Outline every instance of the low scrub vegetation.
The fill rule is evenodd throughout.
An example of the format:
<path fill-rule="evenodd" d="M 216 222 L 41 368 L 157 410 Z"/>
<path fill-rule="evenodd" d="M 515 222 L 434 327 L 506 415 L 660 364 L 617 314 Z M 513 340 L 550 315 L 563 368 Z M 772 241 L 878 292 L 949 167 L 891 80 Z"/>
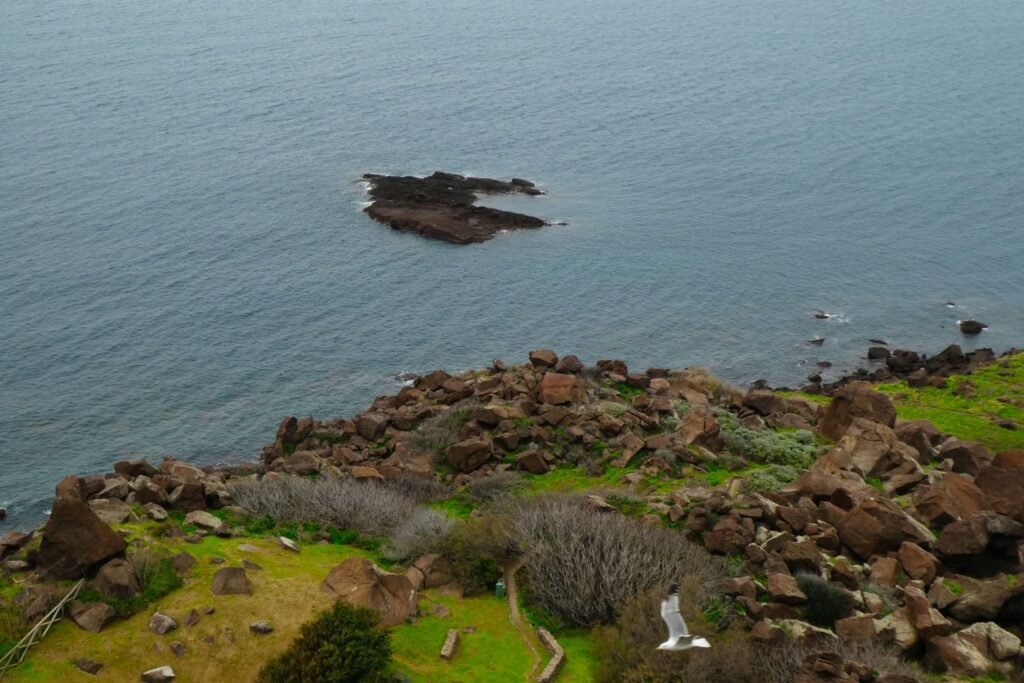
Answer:
<path fill-rule="evenodd" d="M 510 515 L 509 538 L 525 556 L 531 598 L 546 610 L 568 624 L 584 626 L 613 621 L 620 606 L 629 599 L 654 587 L 664 587 L 689 574 L 711 585 L 725 575 L 721 562 L 677 532 L 648 526 L 619 514 L 594 512 L 575 499 L 563 497 L 526 500 Z"/>
<path fill-rule="evenodd" d="M 410 445 L 417 450 L 431 452 L 440 458 L 448 447 L 459 441 L 459 434 L 461 430 L 472 418 L 473 411 L 480 405 L 478 401 L 472 400 L 467 400 L 452 406 L 422 422 L 417 431 L 412 434 Z"/>
<path fill-rule="evenodd" d="M 848 591 L 831 585 L 821 577 L 813 574 L 805 573 L 798 573 L 795 578 L 800 589 L 807 597 L 807 606 L 805 610 L 805 615 L 812 624 L 828 628 L 833 628 L 836 621 L 851 615 L 853 607 L 853 599 Z"/>
<path fill-rule="evenodd" d="M 390 634 L 377 626 L 378 617 L 375 612 L 364 608 L 357 608 L 339 601 L 332 608 L 301 627 L 301 634 L 286 652 L 267 663 L 261 671 L 257 680 L 261 683 L 383 683 L 395 679 L 388 672 L 391 656 Z"/>
<path fill-rule="evenodd" d="M 754 430 L 742 426 L 737 416 L 727 410 L 716 410 L 715 415 L 720 425 L 724 444 L 729 451 L 759 463 L 804 468 L 809 467 L 817 457 L 820 448 L 813 434 L 805 430 L 777 431 L 768 429 Z"/>
<path fill-rule="evenodd" d="M 919 679 L 921 673 L 899 657 L 898 652 L 875 642 L 859 643 L 837 641 L 821 642 L 806 648 L 791 640 L 769 643 L 752 642 L 745 630 L 730 628 L 720 633 L 713 633 L 714 627 L 703 618 L 699 604 L 706 595 L 699 582 L 691 578 L 681 584 L 681 611 L 692 632 L 712 637 L 713 643 L 711 649 L 680 652 L 659 651 L 656 646 L 666 639 L 666 630 L 660 615 L 659 604 L 664 595 L 662 590 L 648 591 L 629 600 L 622 608 L 616 621 L 595 630 L 596 648 L 600 665 L 598 680 L 602 683 L 749 683 L 791 683 L 804 658 L 813 652 L 836 651 L 848 660 L 864 664 L 879 674 L 900 674 Z"/>
<path fill-rule="evenodd" d="M 104 602 L 113 607 L 118 618 L 127 618 L 141 611 L 149 605 L 178 589 L 183 585 L 182 579 L 172 565 L 170 558 L 149 548 L 141 548 L 127 557 L 135 571 L 141 590 L 139 594 L 130 598 L 112 597 L 103 595 L 94 588 L 86 588 L 79 594 L 79 600 L 86 602 Z"/>
<path fill-rule="evenodd" d="M 384 550 L 384 556 L 393 561 L 413 560 L 427 553 L 441 552 L 456 522 L 442 511 L 428 508 L 418 508 L 410 518 L 394 529 Z"/>
<path fill-rule="evenodd" d="M 230 488 L 234 501 L 251 515 L 258 517 L 268 516 L 277 521 L 317 522 L 343 529 L 351 529 L 367 536 L 385 536 L 414 516 L 417 508 L 416 500 L 391 486 L 351 480 L 310 479 L 295 477 L 286 477 L 278 480 L 258 482 L 244 481 L 232 484 Z"/>
<path fill-rule="evenodd" d="M 515 494 L 525 488 L 525 483 L 520 476 L 513 472 L 505 471 L 499 471 L 488 476 L 473 480 L 466 485 L 466 492 L 470 500 L 478 504 L 494 500 L 502 496 Z"/>

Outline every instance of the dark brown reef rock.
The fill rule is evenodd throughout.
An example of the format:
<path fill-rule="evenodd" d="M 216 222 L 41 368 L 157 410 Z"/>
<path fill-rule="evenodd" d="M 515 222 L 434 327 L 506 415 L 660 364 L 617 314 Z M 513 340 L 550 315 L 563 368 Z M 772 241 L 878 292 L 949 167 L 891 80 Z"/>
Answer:
<path fill-rule="evenodd" d="M 370 184 L 369 194 L 373 202 L 364 210 L 370 217 L 395 229 L 456 244 L 469 244 L 489 240 L 502 230 L 533 229 L 549 225 L 546 221 L 532 216 L 475 205 L 478 194 L 523 194 L 532 196 L 544 194 L 532 182 L 516 178 L 507 181 L 465 176 L 438 171 L 428 177 L 396 176 L 366 174 L 362 177 Z"/>

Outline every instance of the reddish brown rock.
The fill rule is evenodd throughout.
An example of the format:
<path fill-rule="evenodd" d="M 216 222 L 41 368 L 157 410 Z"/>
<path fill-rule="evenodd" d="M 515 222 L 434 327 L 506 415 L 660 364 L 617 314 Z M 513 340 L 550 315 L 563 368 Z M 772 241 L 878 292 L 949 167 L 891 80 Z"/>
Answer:
<path fill-rule="evenodd" d="M 873 499 L 862 502 L 836 525 L 841 542 L 849 547 L 862 558 L 866 559 L 890 550 L 896 550 L 905 540 L 923 544 L 930 544 L 935 540 L 934 535 L 925 527 L 908 515 L 889 499 Z"/>
<path fill-rule="evenodd" d="M 71 605 L 70 612 L 71 618 L 78 627 L 89 632 L 98 633 L 115 617 L 115 609 L 103 602 L 84 603 L 76 601 Z"/>
<path fill-rule="evenodd" d="M 891 400 L 883 394 L 876 392 L 867 385 L 856 381 L 835 392 L 832 401 L 826 409 L 819 423 L 819 433 L 837 442 L 844 435 L 854 418 L 859 417 L 882 424 L 891 428 L 895 426 L 896 412 Z"/>
<path fill-rule="evenodd" d="M 940 529 L 953 522 L 968 518 L 988 507 L 988 502 L 984 493 L 968 478 L 952 473 L 944 473 L 931 486 L 919 486 L 914 493 L 914 507 L 916 516 L 931 528 Z"/>
<path fill-rule="evenodd" d="M 142 590 L 134 566 L 126 560 L 120 559 L 115 559 L 104 564 L 97 574 L 95 581 L 96 587 L 102 595 L 108 598 L 129 599 L 139 594 Z"/>
<path fill-rule="evenodd" d="M 900 547 L 898 554 L 899 561 L 907 575 L 913 579 L 921 580 L 926 585 L 930 585 L 935 578 L 940 565 L 939 560 L 933 555 L 915 543 L 909 542 L 903 542 Z"/>
<path fill-rule="evenodd" d="M 579 395 L 576 376 L 552 372 L 546 372 L 542 378 L 539 391 L 539 400 L 543 403 L 554 405 L 562 405 L 572 403 Z"/>
<path fill-rule="evenodd" d="M 754 530 L 752 521 L 747 518 L 739 519 L 730 515 L 721 519 L 704 538 L 705 545 L 709 550 L 729 555 L 736 554 L 745 548 L 754 539 Z"/>
<path fill-rule="evenodd" d="M 417 602 L 416 592 L 408 578 L 403 575 L 383 572 L 370 561 L 363 558 L 350 558 L 334 568 L 325 579 L 322 585 L 322 590 L 335 597 L 355 606 L 368 608 L 377 612 L 384 626 L 394 626 L 402 623 L 415 613 Z"/>
<path fill-rule="evenodd" d="M 893 587 L 897 585 L 899 576 L 900 566 L 899 562 L 895 558 L 887 557 L 880 557 L 872 564 L 869 579 L 870 583 L 882 586 Z"/>
<path fill-rule="evenodd" d="M 928 639 L 948 634 L 953 630 L 952 623 L 937 610 L 933 608 L 925 594 L 916 588 L 907 587 L 904 594 L 905 598 L 905 605 L 910 622 L 923 638 Z"/>
<path fill-rule="evenodd" d="M 544 474 L 550 469 L 541 452 L 535 449 L 530 449 L 518 455 L 516 459 L 519 466 L 533 474 Z"/>
<path fill-rule="evenodd" d="M 975 480 L 975 484 L 985 495 L 993 510 L 998 513 L 1024 523 L 1024 468 L 1015 467 L 1009 468 L 993 465 L 982 468 Z M 1003 465 L 1015 462 L 1016 457 L 1001 454 L 999 462 Z"/>
<path fill-rule="evenodd" d="M 992 454 L 979 443 L 971 441 L 962 441 L 958 439 L 950 439 L 942 445 L 939 451 L 939 457 L 945 459 L 951 459 L 953 463 L 953 471 L 959 473 L 977 475 L 980 470 L 991 462 L 993 458 Z"/>
<path fill-rule="evenodd" d="M 791 575 L 787 574 L 776 573 L 767 575 L 767 585 L 769 594 L 774 601 L 786 604 L 801 604 L 806 602 L 806 596 L 800 589 L 796 581 Z"/>
<path fill-rule="evenodd" d="M 842 619 L 835 622 L 835 630 L 840 639 L 849 642 L 859 641 L 860 642 L 865 642 L 873 640 L 876 635 L 876 630 L 874 618 L 871 614 L 867 615 L 854 616 Z"/>
<path fill-rule="evenodd" d="M 458 471 L 466 473 L 474 471 L 493 456 L 493 443 L 488 439 L 472 439 L 455 443 L 447 449 L 447 462 Z"/>
<path fill-rule="evenodd" d="M 55 498 L 50 517 L 45 527 L 36 563 L 39 574 L 49 580 L 74 579 L 94 570 L 107 561 L 123 554 L 127 544 L 111 527 L 103 522 L 80 497 L 69 495 Z"/>
<path fill-rule="evenodd" d="M 531 364 L 536 367 L 543 368 L 547 368 L 554 367 L 558 362 L 558 356 L 554 351 L 547 349 L 536 349 L 529 352 L 529 359 Z"/>

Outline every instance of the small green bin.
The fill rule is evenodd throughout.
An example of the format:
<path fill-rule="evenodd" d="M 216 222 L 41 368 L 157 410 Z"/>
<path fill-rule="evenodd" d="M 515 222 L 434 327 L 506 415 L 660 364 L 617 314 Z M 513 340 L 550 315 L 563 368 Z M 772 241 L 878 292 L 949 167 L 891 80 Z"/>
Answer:
<path fill-rule="evenodd" d="M 503 579 L 499 579 L 495 585 L 495 595 L 499 598 L 504 599 L 506 594 L 506 590 L 505 583 Z"/>

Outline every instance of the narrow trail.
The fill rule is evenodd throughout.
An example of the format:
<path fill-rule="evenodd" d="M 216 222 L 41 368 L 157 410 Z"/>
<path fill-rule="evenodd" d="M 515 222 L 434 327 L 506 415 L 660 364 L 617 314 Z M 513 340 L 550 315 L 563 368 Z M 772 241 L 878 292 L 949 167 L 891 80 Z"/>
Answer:
<path fill-rule="evenodd" d="M 517 629 L 532 654 L 534 663 L 529 676 L 529 680 L 534 680 L 542 663 L 542 659 L 533 642 L 532 631 L 528 625 L 524 624 L 518 606 L 517 584 L 515 578 L 516 573 L 524 563 L 524 558 L 520 558 L 505 568 L 503 577 L 505 582 L 509 613 L 509 619 Z"/>

